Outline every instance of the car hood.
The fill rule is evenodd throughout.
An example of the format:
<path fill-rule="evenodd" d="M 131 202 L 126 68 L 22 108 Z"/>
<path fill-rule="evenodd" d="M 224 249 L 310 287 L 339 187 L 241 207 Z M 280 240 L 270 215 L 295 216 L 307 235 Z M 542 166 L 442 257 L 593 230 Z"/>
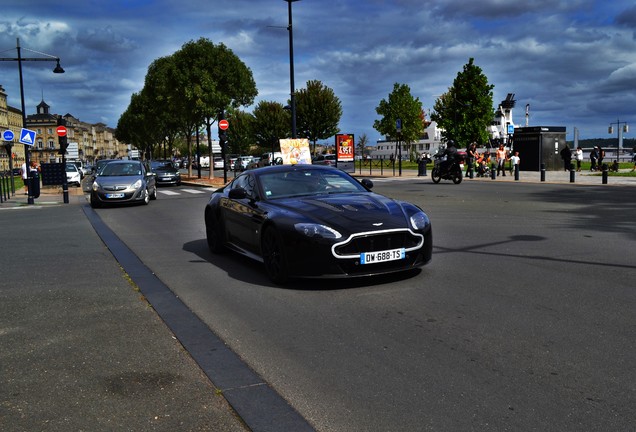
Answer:
<path fill-rule="evenodd" d="M 143 178 L 140 176 L 97 176 L 95 180 L 97 182 L 102 186 L 106 186 L 123 185 L 128 186 Z"/>
<path fill-rule="evenodd" d="M 278 206 L 288 211 L 301 215 L 305 219 L 325 224 L 339 230 L 348 231 L 372 231 L 386 229 L 404 228 L 410 225 L 401 204 L 397 201 L 375 193 L 359 193 L 355 194 L 348 194 L 318 195 L 279 200 Z"/>

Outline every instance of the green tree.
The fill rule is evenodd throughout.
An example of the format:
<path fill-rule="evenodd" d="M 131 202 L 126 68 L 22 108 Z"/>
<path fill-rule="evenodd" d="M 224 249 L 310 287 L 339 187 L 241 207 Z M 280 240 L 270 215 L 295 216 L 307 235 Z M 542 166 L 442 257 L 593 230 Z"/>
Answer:
<path fill-rule="evenodd" d="M 262 152 L 272 152 L 280 150 L 279 143 L 279 139 L 284 138 L 289 138 L 291 134 L 289 126 L 291 120 L 289 111 L 285 110 L 281 103 L 269 101 L 260 101 L 254 109 L 253 114 L 254 118 L 253 127 L 255 142 L 260 148 Z"/>
<path fill-rule="evenodd" d="M 253 129 L 254 117 L 252 114 L 236 109 L 228 112 L 227 118 L 230 125 L 227 132 L 230 150 L 231 153 L 242 154 L 247 154 L 251 152 L 251 147 L 255 142 Z"/>
<path fill-rule="evenodd" d="M 160 140 L 168 140 L 171 146 L 180 136 L 186 140 L 188 157 L 192 159 L 192 138 L 203 124 L 210 130 L 210 125 L 216 121 L 220 112 L 232 107 L 252 105 L 257 93 L 251 70 L 229 49 L 222 44 L 216 45 L 204 38 L 195 41 L 191 41 L 183 45 L 181 49 L 170 56 L 158 59 L 150 66 L 142 92 L 144 104 L 131 105 L 122 125 L 128 125 L 134 120 L 138 122 L 146 122 L 154 127 L 158 134 Z M 154 142 L 157 138 L 149 136 Z"/>
<path fill-rule="evenodd" d="M 488 142 L 488 134 L 487 127 L 491 124 L 493 117 L 493 91 L 494 85 L 489 84 L 487 78 L 479 67 L 474 64 L 474 59 L 470 57 L 469 61 L 457 75 L 451 87 L 435 101 L 434 108 L 431 119 L 435 121 L 442 130 L 442 136 L 446 141 L 454 140 L 460 148 L 472 142 L 483 144 Z"/>
<path fill-rule="evenodd" d="M 357 149 L 357 154 L 362 157 L 364 157 L 364 153 L 365 149 L 368 144 L 368 139 L 367 135 L 364 133 L 358 138 Z"/>
<path fill-rule="evenodd" d="M 324 85 L 319 80 L 311 80 L 306 83 L 306 88 L 296 91 L 296 107 L 297 129 L 300 136 L 308 138 L 312 142 L 314 155 L 317 140 L 322 139 L 326 139 L 333 136 L 339 132 L 338 125 L 342 116 L 342 107 L 340 101 L 335 95 L 332 89 Z"/>
<path fill-rule="evenodd" d="M 393 140 L 398 140 L 406 149 L 410 154 L 411 144 L 418 141 L 422 136 L 424 131 L 422 119 L 422 104 L 419 99 L 412 96 L 409 85 L 394 83 L 393 93 L 389 94 L 388 100 L 382 100 L 376 109 L 376 113 L 381 116 L 381 120 L 375 120 L 373 127 L 381 134 Z M 401 132 L 397 132 L 397 120 L 401 119 Z"/>

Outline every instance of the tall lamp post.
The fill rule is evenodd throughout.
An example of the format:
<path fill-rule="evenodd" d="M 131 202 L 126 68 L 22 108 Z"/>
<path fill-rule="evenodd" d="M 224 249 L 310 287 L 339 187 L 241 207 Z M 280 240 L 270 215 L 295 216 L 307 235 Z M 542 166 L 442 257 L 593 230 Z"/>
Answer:
<path fill-rule="evenodd" d="M 296 123 L 296 112 L 295 95 L 294 72 L 293 42 L 292 13 L 292 3 L 300 0 L 285 0 L 288 4 L 288 21 L 289 41 L 290 63 L 290 97 L 291 119 L 291 133 L 293 139 L 297 138 Z"/>
<path fill-rule="evenodd" d="M 617 126 L 617 148 L 616 157 L 617 161 L 619 161 L 619 154 L 623 152 L 623 133 L 629 133 L 629 125 L 625 122 L 621 122 L 618 118 L 616 122 L 612 122 L 608 128 L 608 133 L 611 134 L 613 133 L 613 125 Z"/>
<path fill-rule="evenodd" d="M 65 73 L 64 69 L 60 65 L 60 58 L 55 56 L 27 49 L 28 51 L 45 56 L 46 57 L 33 57 L 35 58 L 22 57 L 21 52 L 20 41 L 18 37 L 16 46 L 17 54 L 17 58 L 0 58 L 0 61 L 17 61 L 18 63 L 20 88 L 21 104 L 22 118 L 23 128 L 26 128 L 26 120 L 25 102 L 23 81 L 22 66 L 22 61 L 56 61 L 56 66 L 53 70 L 54 73 Z M 27 185 L 30 185 L 32 178 L 30 167 L 29 146 L 28 144 L 24 144 L 25 160 L 25 164 L 27 172 Z M 28 193 L 27 204 L 34 204 L 34 198 L 32 194 L 32 188 L 28 186 Z"/>

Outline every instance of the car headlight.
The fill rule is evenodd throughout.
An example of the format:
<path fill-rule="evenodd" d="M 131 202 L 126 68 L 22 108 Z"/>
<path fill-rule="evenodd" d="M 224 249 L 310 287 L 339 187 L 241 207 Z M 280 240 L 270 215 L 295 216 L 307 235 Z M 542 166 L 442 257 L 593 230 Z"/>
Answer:
<path fill-rule="evenodd" d="M 430 225 L 430 221 L 428 217 L 425 213 L 420 211 L 414 214 L 410 218 L 410 222 L 412 227 L 416 230 L 420 231 L 426 229 Z"/>
<path fill-rule="evenodd" d="M 308 237 L 316 237 L 332 239 L 338 239 L 343 236 L 337 231 L 331 228 L 324 225 L 309 223 L 299 223 L 294 225 L 295 229 L 299 232 L 303 234 Z"/>
<path fill-rule="evenodd" d="M 97 191 L 100 187 L 99 183 L 96 181 L 94 181 L 92 185 L 92 189 L 93 191 Z"/>
<path fill-rule="evenodd" d="M 131 185 L 132 190 L 133 189 L 137 189 L 141 188 L 142 184 L 142 180 L 140 179 L 139 178 L 136 182 Z"/>

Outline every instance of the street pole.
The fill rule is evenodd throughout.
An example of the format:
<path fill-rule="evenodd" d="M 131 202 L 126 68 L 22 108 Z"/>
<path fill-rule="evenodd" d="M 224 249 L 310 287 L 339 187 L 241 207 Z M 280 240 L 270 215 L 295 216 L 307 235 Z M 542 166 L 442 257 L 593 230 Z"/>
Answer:
<path fill-rule="evenodd" d="M 48 54 L 36 52 L 47 57 L 27 58 L 23 58 L 21 53 L 20 40 L 17 38 L 16 48 L 17 52 L 17 58 L 0 58 L 0 61 L 18 61 L 21 104 L 22 118 L 22 128 L 27 128 L 27 118 L 26 114 L 24 90 L 22 66 L 22 61 L 56 61 L 57 65 L 53 71 L 55 73 L 64 73 L 64 69 L 60 65 L 60 58 Z M 25 165 L 27 172 L 27 187 L 28 191 L 27 204 L 34 204 L 34 197 L 32 193 L 32 189 L 30 184 L 33 178 L 30 168 L 30 162 L 29 145 L 24 143 Z"/>
<path fill-rule="evenodd" d="M 25 108 L 25 102 L 23 80 L 21 51 L 19 38 L 17 38 L 17 54 L 19 73 L 19 79 L 21 103 L 22 121 L 23 128 L 27 128 L 27 120 Z M 24 143 L 24 148 L 25 168 L 27 172 L 26 185 L 28 195 L 27 200 L 27 204 L 34 204 L 34 198 L 32 192 L 31 182 L 33 177 L 31 173 L 30 164 L 29 145 Z"/>
<path fill-rule="evenodd" d="M 295 94 L 294 71 L 293 41 L 292 12 L 292 3 L 300 0 L 285 0 L 288 4 L 288 21 L 289 41 L 290 63 L 290 96 L 291 118 L 291 134 L 293 139 L 297 138 L 296 121 L 296 111 Z"/>

